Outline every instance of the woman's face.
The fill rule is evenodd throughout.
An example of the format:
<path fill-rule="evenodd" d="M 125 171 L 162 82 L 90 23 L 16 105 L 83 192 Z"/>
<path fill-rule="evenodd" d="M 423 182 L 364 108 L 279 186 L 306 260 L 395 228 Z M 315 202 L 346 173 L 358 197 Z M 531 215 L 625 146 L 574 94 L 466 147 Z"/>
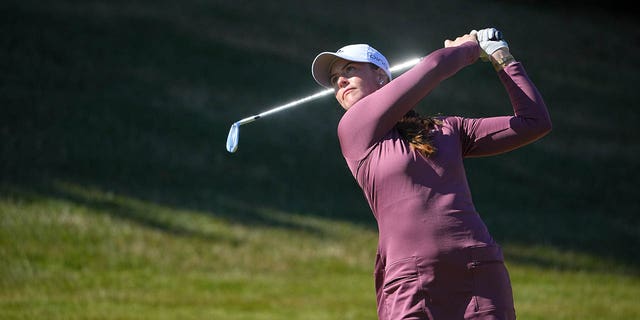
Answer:
<path fill-rule="evenodd" d="M 386 82 L 387 78 L 382 70 L 374 68 L 368 63 L 353 62 L 341 59 L 339 59 L 331 66 L 330 80 L 332 85 L 335 90 L 335 98 L 346 111 L 358 101 L 377 90 Z"/>

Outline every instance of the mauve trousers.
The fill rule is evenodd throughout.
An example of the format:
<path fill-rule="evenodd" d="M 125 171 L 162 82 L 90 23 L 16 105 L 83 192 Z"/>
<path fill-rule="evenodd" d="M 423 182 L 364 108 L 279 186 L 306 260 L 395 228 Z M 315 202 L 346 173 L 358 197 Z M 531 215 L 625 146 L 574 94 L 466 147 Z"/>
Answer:
<path fill-rule="evenodd" d="M 464 319 L 509 320 L 516 318 L 510 281 L 500 247 L 496 245 L 492 246 L 473 247 L 456 250 L 431 259 L 420 257 L 411 257 L 397 261 L 384 268 L 383 275 L 376 274 L 376 287 L 378 299 L 378 315 L 380 320 L 399 320 L 403 319 L 420 320 L 460 320 Z"/>

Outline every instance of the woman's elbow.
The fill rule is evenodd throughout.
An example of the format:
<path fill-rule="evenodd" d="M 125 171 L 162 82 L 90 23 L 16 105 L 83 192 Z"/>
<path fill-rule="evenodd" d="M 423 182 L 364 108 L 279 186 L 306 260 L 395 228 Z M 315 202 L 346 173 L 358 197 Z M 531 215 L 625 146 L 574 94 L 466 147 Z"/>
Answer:
<path fill-rule="evenodd" d="M 547 117 L 546 119 L 536 122 L 536 124 L 532 126 L 530 126 L 530 131 L 531 137 L 535 140 L 539 139 L 545 136 L 551 132 L 552 130 L 552 126 L 551 122 Z"/>
<path fill-rule="evenodd" d="M 546 135 L 552 131 L 553 127 L 551 120 L 549 117 L 545 117 L 541 122 L 539 128 L 541 135 L 542 136 Z"/>

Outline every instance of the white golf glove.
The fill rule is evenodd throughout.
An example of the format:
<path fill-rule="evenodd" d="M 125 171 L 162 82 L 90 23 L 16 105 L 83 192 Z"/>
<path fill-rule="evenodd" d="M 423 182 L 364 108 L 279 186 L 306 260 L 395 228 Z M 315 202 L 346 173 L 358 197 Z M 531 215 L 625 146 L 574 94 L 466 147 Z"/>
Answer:
<path fill-rule="evenodd" d="M 469 33 L 476 34 L 479 44 L 482 50 L 480 57 L 482 60 L 487 61 L 489 56 L 497 50 L 501 48 L 508 48 L 507 42 L 503 39 L 502 34 L 500 31 L 494 28 L 488 28 L 477 31 L 473 30 Z"/>

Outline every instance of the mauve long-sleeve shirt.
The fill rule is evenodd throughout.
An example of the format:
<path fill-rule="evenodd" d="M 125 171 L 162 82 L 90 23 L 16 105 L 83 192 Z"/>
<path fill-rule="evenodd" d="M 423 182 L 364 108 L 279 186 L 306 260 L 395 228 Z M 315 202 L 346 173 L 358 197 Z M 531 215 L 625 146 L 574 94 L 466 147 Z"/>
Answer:
<path fill-rule="evenodd" d="M 521 63 L 515 62 L 497 73 L 508 94 L 513 108 L 513 115 L 482 118 L 467 118 L 455 116 L 438 117 L 442 123 L 431 132 L 432 142 L 436 149 L 436 153 L 426 158 L 410 147 L 409 143 L 401 137 L 395 126 L 398 121 L 441 82 L 478 59 L 480 47 L 475 43 L 469 42 L 460 46 L 439 49 L 427 56 L 417 65 L 383 87 L 354 104 L 342 117 L 338 126 L 338 135 L 342 152 L 350 170 L 362 189 L 376 219 L 379 232 L 377 274 L 383 274 L 385 266 L 405 258 L 417 256 L 436 259 L 449 251 L 474 246 L 493 245 L 494 241 L 474 206 L 463 163 L 463 158 L 486 156 L 507 152 L 539 139 L 551 130 L 551 121 L 545 104 L 539 92 L 528 77 Z"/>

